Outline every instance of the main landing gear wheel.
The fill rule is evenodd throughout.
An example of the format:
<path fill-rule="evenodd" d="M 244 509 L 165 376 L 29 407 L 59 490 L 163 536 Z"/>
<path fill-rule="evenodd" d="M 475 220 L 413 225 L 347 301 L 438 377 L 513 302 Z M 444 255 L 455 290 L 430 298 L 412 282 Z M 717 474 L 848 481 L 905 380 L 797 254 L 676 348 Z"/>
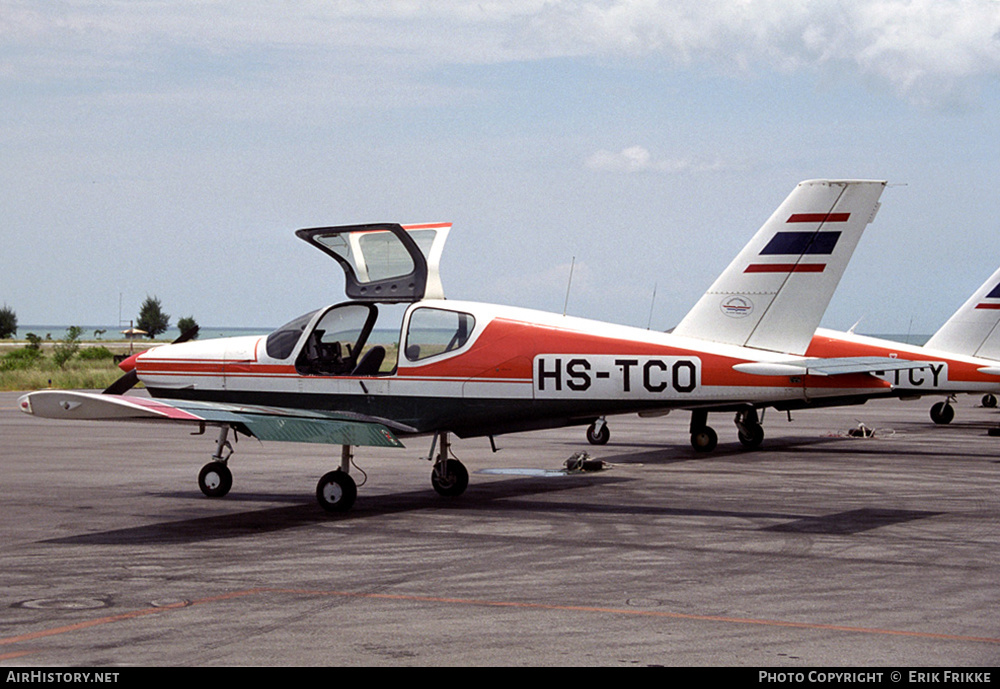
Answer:
<path fill-rule="evenodd" d="M 691 433 L 691 444 L 695 451 L 700 452 L 709 452 L 715 449 L 719 440 L 716 432 L 710 427 L 706 427 Z"/>
<path fill-rule="evenodd" d="M 764 437 L 764 430 L 762 426 L 756 408 L 749 407 L 736 413 L 735 422 L 738 432 L 738 439 L 743 446 L 748 449 L 756 449 L 762 444 Z"/>
<path fill-rule="evenodd" d="M 982 397 L 982 406 L 988 408 L 995 408 L 998 404 L 998 400 L 995 394 L 989 393 Z"/>
<path fill-rule="evenodd" d="M 931 419 L 937 424 L 948 424 L 953 420 L 955 412 L 951 404 L 947 402 L 938 402 L 931 407 L 930 414 Z"/>
<path fill-rule="evenodd" d="M 610 435 L 610 431 L 606 423 L 602 419 L 595 422 L 589 426 L 586 432 L 586 437 L 589 443 L 593 445 L 604 445 L 609 441 Z"/>
<path fill-rule="evenodd" d="M 331 512 L 346 512 L 352 507 L 357 497 L 357 485 L 352 477 L 344 471 L 338 469 L 323 475 L 318 482 L 316 492 L 317 500 L 324 510 Z"/>
<path fill-rule="evenodd" d="M 438 494 L 447 497 L 454 497 L 462 494 L 468 486 L 469 480 L 469 475 L 467 470 L 459 460 L 449 459 L 434 467 L 431 476 L 431 482 L 434 489 Z"/>
<path fill-rule="evenodd" d="M 764 428 L 759 424 L 750 424 L 744 429 L 738 429 L 738 439 L 743 446 L 748 449 L 756 449 L 762 444 L 764 437 Z"/>
<path fill-rule="evenodd" d="M 205 465 L 201 470 L 198 477 L 198 485 L 205 496 L 213 498 L 225 496 L 231 490 L 233 479 L 232 474 L 227 465 L 221 461 L 214 461 Z"/>
<path fill-rule="evenodd" d="M 690 425 L 690 438 L 693 449 L 698 452 L 711 452 L 717 445 L 718 441 L 718 437 L 715 431 L 707 425 L 708 412 L 704 410 L 693 410 Z"/>

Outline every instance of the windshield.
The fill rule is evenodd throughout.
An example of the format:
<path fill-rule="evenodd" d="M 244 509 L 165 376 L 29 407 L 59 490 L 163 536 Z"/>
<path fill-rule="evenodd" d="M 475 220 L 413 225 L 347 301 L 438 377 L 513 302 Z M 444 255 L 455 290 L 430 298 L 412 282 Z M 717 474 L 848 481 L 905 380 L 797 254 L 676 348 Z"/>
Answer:
<path fill-rule="evenodd" d="M 285 359 L 289 357 L 306 327 L 318 311 L 312 311 L 295 319 L 275 330 L 266 339 L 266 351 L 268 356 L 274 359 Z"/>

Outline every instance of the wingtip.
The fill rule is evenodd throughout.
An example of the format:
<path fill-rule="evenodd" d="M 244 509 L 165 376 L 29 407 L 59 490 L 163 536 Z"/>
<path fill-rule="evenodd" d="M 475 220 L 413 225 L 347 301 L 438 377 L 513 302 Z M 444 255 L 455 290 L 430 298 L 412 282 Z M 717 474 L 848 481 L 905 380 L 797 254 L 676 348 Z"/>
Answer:
<path fill-rule="evenodd" d="M 31 415 L 33 415 L 33 412 L 31 402 L 30 393 L 21 396 L 18 400 L 18 409 L 24 413 Z"/>

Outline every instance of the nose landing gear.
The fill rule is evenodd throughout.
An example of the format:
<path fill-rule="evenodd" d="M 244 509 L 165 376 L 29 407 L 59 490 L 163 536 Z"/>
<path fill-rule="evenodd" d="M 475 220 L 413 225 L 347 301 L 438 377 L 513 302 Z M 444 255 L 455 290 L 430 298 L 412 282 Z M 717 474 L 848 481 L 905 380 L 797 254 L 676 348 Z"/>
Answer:
<path fill-rule="evenodd" d="M 216 443 L 216 452 L 212 457 L 212 461 L 205 465 L 201 470 L 198 477 L 198 484 L 200 489 L 205 496 L 213 498 L 225 496 L 232 487 L 233 477 L 227 463 L 234 450 L 227 438 L 230 426 L 222 426 Z"/>

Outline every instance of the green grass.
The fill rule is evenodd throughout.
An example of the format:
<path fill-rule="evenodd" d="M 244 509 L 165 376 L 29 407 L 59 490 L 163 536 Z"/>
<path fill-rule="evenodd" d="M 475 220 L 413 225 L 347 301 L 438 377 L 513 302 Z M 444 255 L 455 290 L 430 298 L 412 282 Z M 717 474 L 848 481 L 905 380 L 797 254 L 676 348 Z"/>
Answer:
<path fill-rule="evenodd" d="M 122 371 L 114 364 L 112 351 L 104 346 L 94 347 L 83 347 L 61 367 L 56 363 L 56 358 L 51 347 L 35 350 L 24 347 L 5 347 L 0 350 L 0 391 L 26 391 L 46 388 L 69 389 L 104 389 L 122 375 Z"/>
<path fill-rule="evenodd" d="M 0 371 L 0 391 L 25 391 L 52 387 L 60 389 L 104 389 L 123 374 L 112 362 L 99 362 L 72 360 L 62 369 L 52 363 L 32 368 Z"/>

